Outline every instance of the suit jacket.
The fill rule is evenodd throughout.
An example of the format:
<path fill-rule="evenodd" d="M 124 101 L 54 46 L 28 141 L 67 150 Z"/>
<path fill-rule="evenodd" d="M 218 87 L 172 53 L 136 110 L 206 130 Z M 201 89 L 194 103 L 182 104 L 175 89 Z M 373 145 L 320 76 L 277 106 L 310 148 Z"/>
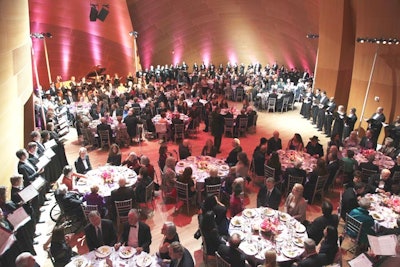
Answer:
<path fill-rule="evenodd" d="M 338 227 L 339 219 L 338 215 L 334 214 L 333 214 L 329 216 L 323 216 L 323 215 L 317 218 L 307 227 L 307 231 L 309 238 L 313 239 L 317 245 L 318 244 L 319 244 L 323 236 L 323 232 L 326 226 L 330 225 L 336 228 Z"/>
<path fill-rule="evenodd" d="M 325 265 L 325 254 L 315 254 L 308 257 L 307 257 L 299 262 L 298 261 L 298 266 L 301 267 L 321 267 Z"/>
<path fill-rule="evenodd" d="M 342 196 L 341 216 L 345 221 L 346 215 L 346 213 L 348 213 L 355 208 L 359 206 L 358 204 L 356 192 L 355 192 L 354 188 L 349 188 L 345 190 Z"/>
<path fill-rule="evenodd" d="M 221 136 L 224 132 L 224 118 L 221 114 L 214 112 L 212 113 L 211 132 L 213 136 Z"/>
<path fill-rule="evenodd" d="M 316 146 L 312 146 L 311 142 L 308 142 L 307 146 L 306 147 L 307 153 L 311 155 L 312 156 L 316 155 L 317 154 L 320 156 L 318 157 L 322 157 L 324 154 L 323 150 L 323 146 L 321 144 L 317 143 Z"/>
<path fill-rule="evenodd" d="M 179 155 L 181 160 L 184 159 L 188 158 L 187 157 L 191 156 L 191 153 L 188 147 L 184 146 L 183 144 L 179 144 Z"/>
<path fill-rule="evenodd" d="M 287 168 L 285 174 L 285 180 L 287 180 L 290 174 L 292 176 L 302 177 L 304 178 L 303 183 L 304 184 L 307 174 L 305 170 L 297 168 Z"/>
<path fill-rule="evenodd" d="M 149 253 L 150 249 L 150 246 L 152 242 L 152 238 L 150 230 L 150 227 L 146 224 L 140 221 L 138 223 L 139 227 L 138 232 L 138 247 L 142 247 L 145 252 Z M 123 226 L 123 231 L 120 242 L 125 245 L 128 241 L 129 237 L 130 226 L 129 222 L 125 222 Z"/>
<path fill-rule="evenodd" d="M 232 265 L 230 266 L 232 267 L 242 267 L 246 266 L 245 261 L 245 255 L 238 250 L 226 245 L 223 244 L 219 246 L 218 252 L 222 258 Z"/>
<path fill-rule="evenodd" d="M 282 143 L 280 138 L 277 140 L 276 141 L 274 137 L 273 137 L 268 140 L 268 144 L 267 153 L 270 154 L 275 151 L 282 149 Z"/>
<path fill-rule="evenodd" d="M 267 194 L 267 189 L 265 185 L 263 184 L 258 193 L 257 198 L 257 207 L 263 206 L 264 207 L 269 207 L 273 209 L 278 210 L 281 200 L 281 193 L 277 188 L 273 188 L 273 189 L 268 199 Z"/>
<path fill-rule="evenodd" d="M 376 193 L 376 190 L 379 186 L 380 178 L 380 174 L 375 174 L 369 178 L 368 185 L 368 189 L 370 193 Z M 383 191 L 384 190 L 387 192 L 391 192 L 392 184 L 392 180 L 393 179 L 389 178 L 384 183 Z"/>
<path fill-rule="evenodd" d="M 87 169 L 86 169 L 83 163 L 83 161 L 80 156 L 75 162 L 75 168 L 77 172 L 81 174 L 85 174 L 90 170 L 92 170 L 92 167 L 90 161 L 89 156 L 87 156 L 85 157 L 88 167 Z"/>
<path fill-rule="evenodd" d="M 379 173 L 379 167 L 376 165 L 370 162 L 363 162 L 359 164 L 358 168 L 361 172 L 363 168 L 364 169 L 371 170 L 378 172 L 376 173 Z"/>
<path fill-rule="evenodd" d="M 25 163 L 20 161 L 18 163 L 18 173 L 22 175 L 23 177 L 23 182 L 25 187 L 30 185 L 39 175 L 36 170 L 34 170 L 28 166 L 29 165 Z M 33 167 L 35 167 L 34 165 Z"/>
<path fill-rule="evenodd" d="M 84 230 L 86 237 L 86 242 L 88 247 L 90 251 L 94 250 L 103 245 L 113 246 L 116 243 L 117 239 L 116 231 L 114 228 L 112 221 L 106 219 L 102 219 L 101 222 L 101 229 L 103 238 L 103 242 L 98 241 L 97 233 L 95 228 L 92 224 L 88 224 L 85 228 Z"/>
<path fill-rule="evenodd" d="M 100 137 L 99 131 L 103 131 L 107 130 L 109 134 L 109 138 L 111 142 L 112 138 L 112 131 L 111 126 L 107 124 L 102 123 L 98 125 L 97 128 L 97 133 Z"/>
<path fill-rule="evenodd" d="M 185 248 L 184 247 L 184 252 L 183 256 L 179 262 L 178 264 L 178 260 L 172 260 L 170 264 L 170 267 L 194 267 L 194 262 L 192 257 L 189 251 Z"/>

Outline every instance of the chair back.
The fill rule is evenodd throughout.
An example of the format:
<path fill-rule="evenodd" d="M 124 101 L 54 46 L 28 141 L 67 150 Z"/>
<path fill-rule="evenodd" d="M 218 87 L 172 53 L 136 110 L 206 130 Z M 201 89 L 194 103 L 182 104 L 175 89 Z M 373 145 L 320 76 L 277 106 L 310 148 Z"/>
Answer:
<path fill-rule="evenodd" d="M 129 212 L 132 208 L 132 199 L 128 199 L 130 200 L 116 201 L 114 202 L 115 204 L 116 213 L 117 217 L 117 227 L 119 231 L 119 225 L 123 223 L 128 221 L 128 214 Z"/>
<path fill-rule="evenodd" d="M 289 103 L 289 99 L 291 98 L 288 97 L 284 97 L 283 100 L 281 110 L 281 114 L 285 108 L 286 111 L 287 112 L 288 107 Z"/>
<path fill-rule="evenodd" d="M 167 132 L 167 125 L 164 123 L 155 123 L 154 126 L 155 126 L 156 132 L 157 134 L 162 133 L 162 134 Z"/>
<path fill-rule="evenodd" d="M 392 177 L 392 180 L 393 184 L 398 184 L 400 181 L 400 171 L 395 171 Z"/>
<path fill-rule="evenodd" d="M 318 176 L 314 191 L 313 196 L 311 200 L 311 205 L 314 201 L 315 197 L 318 193 L 321 195 L 321 199 L 323 199 L 324 195 L 324 191 L 325 185 L 328 179 L 329 175 L 328 174 L 323 176 Z"/>
<path fill-rule="evenodd" d="M 153 201 L 154 193 L 154 181 L 153 181 L 148 185 L 146 186 L 145 199 L 145 201 L 146 203 L 151 202 Z"/>
<path fill-rule="evenodd" d="M 110 147 L 111 145 L 110 135 L 109 130 L 100 130 L 98 131 L 101 145 L 102 149 L 105 145 L 106 146 Z"/>
<path fill-rule="evenodd" d="M 177 181 L 175 183 L 177 191 L 177 199 L 180 200 L 185 200 L 189 199 L 189 191 L 188 184 Z"/>
<path fill-rule="evenodd" d="M 371 170 L 363 168 L 362 167 L 361 175 L 362 180 L 364 183 L 368 183 L 369 179 L 372 175 L 377 174 L 377 171 L 375 170 Z"/>
<path fill-rule="evenodd" d="M 98 211 L 98 206 L 96 205 L 91 205 L 81 204 L 82 210 L 85 217 L 86 221 L 90 221 L 88 219 L 88 214 L 92 211 Z"/>
<path fill-rule="evenodd" d="M 174 135 L 175 143 L 177 139 L 184 139 L 184 124 L 175 124 L 174 127 Z"/>
<path fill-rule="evenodd" d="M 217 267 L 231 267 L 231 264 L 229 263 L 224 259 L 222 257 L 218 252 L 218 251 L 215 253 L 216 257 L 216 263 Z"/>
<path fill-rule="evenodd" d="M 271 108 L 274 112 L 275 111 L 276 103 L 276 98 L 269 98 L 268 101 L 267 111 L 271 110 Z"/>
<path fill-rule="evenodd" d="M 360 237 L 362 226 L 362 222 L 359 221 L 347 213 L 346 216 L 345 227 L 345 231 L 347 235 L 354 239 L 354 240 L 357 245 Z"/>
<path fill-rule="evenodd" d="M 243 101 L 244 95 L 244 88 L 240 87 L 239 86 L 236 90 L 236 97 L 235 101 Z"/>
<path fill-rule="evenodd" d="M 275 178 L 275 168 L 273 168 L 265 164 L 264 165 L 264 174 L 265 178 L 269 178 L 271 177 Z"/>
<path fill-rule="evenodd" d="M 83 136 L 85 145 L 95 146 L 96 144 L 95 136 L 94 135 L 92 131 L 88 128 L 83 128 L 82 131 Z"/>
<path fill-rule="evenodd" d="M 287 194 L 289 194 L 291 191 L 294 185 L 294 184 L 299 183 L 299 184 L 303 184 L 304 180 L 304 177 L 299 176 L 295 176 L 289 175 L 288 178 L 287 190 Z"/>
<path fill-rule="evenodd" d="M 220 199 L 221 184 L 217 184 L 215 185 L 206 185 L 206 193 L 208 196 L 213 195 L 217 195 L 218 199 Z"/>
<path fill-rule="evenodd" d="M 234 134 L 234 119 L 232 118 L 224 118 L 224 133 L 225 135 L 229 133 L 230 134 L 233 136 Z"/>
<path fill-rule="evenodd" d="M 240 118 L 239 121 L 238 129 L 240 135 L 241 134 L 243 133 L 245 136 L 246 132 L 248 123 L 248 118 Z"/>

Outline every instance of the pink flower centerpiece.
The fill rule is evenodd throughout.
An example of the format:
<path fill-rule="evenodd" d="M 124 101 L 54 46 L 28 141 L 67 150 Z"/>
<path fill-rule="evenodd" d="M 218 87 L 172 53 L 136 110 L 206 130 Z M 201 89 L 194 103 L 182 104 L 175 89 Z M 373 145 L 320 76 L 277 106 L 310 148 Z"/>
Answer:
<path fill-rule="evenodd" d="M 112 184 L 114 182 L 112 174 L 112 171 L 106 170 L 102 172 L 101 176 L 103 179 L 105 184 Z"/>
<path fill-rule="evenodd" d="M 395 212 L 399 214 L 400 214 L 400 197 L 392 196 L 391 198 L 387 198 L 383 200 L 384 205 L 388 206 L 389 207 Z"/>
<path fill-rule="evenodd" d="M 369 155 L 375 155 L 376 151 L 372 149 L 367 149 L 369 150 L 364 150 L 362 151 L 362 155 L 367 158 Z"/>
<path fill-rule="evenodd" d="M 277 225 L 277 221 L 274 222 L 269 219 L 270 218 L 265 218 L 263 222 L 260 225 L 260 229 L 265 232 L 268 233 L 273 233 L 271 234 L 276 235 L 278 232 Z"/>

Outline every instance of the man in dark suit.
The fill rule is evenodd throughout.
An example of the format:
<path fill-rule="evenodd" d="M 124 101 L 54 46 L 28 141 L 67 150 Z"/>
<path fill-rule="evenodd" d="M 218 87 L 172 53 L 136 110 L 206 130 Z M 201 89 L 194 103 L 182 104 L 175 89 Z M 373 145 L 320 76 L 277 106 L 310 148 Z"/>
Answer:
<path fill-rule="evenodd" d="M 33 142 L 35 142 L 37 145 L 37 156 L 39 157 L 44 153 L 45 149 L 45 148 L 41 142 L 40 143 L 41 136 L 39 132 L 37 131 L 32 131 L 30 135 Z"/>
<path fill-rule="evenodd" d="M 119 188 L 115 189 L 111 192 L 110 202 L 111 206 L 111 210 L 112 214 L 110 215 L 114 215 L 113 218 L 116 218 L 116 214 L 115 201 L 123 201 L 131 199 L 133 204 L 135 198 L 133 189 L 130 187 L 126 187 L 126 178 L 123 177 L 119 179 L 118 184 L 119 184 Z M 123 215 L 126 216 L 126 214 Z"/>
<path fill-rule="evenodd" d="M 371 154 L 367 156 L 367 162 L 363 162 L 359 164 L 358 168 L 361 172 L 363 168 L 364 169 L 374 171 L 379 172 L 379 167 L 372 162 L 375 160 L 375 155 L 373 154 Z"/>
<path fill-rule="evenodd" d="M 366 185 L 361 182 L 357 182 L 359 183 L 355 183 L 354 188 L 353 187 L 347 188 L 344 192 L 342 196 L 341 205 L 341 212 L 340 216 L 345 220 L 346 218 L 346 214 L 348 213 L 355 208 L 359 206 L 358 201 L 358 197 L 362 195 L 364 193 Z"/>
<path fill-rule="evenodd" d="M 253 157 L 254 170 L 257 176 L 264 176 L 264 166 L 266 159 L 267 148 L 267 144 L 263 144 L 254 152 Z"/>
<path fill-rule="evenodd" d="M 229 246 L 225 245 L 226 244 L 221 244 L 218 249 L 218 252 L 223 259 L 229 263 L 230 263 L 231 267 L 242 267 L 246 266 L 245 261 L 245 255 L 241 252 L 238 249 L 239 246 L 241 242 L 240 234 L 234 233 L 229 239 Z"/>
<path fill-rule="evenodd" d="M 268 179 L 267 177 L 265 184 L 262 185 L 258 193 L 257 198 L 257 207 L 263 206 L 264 207 L 269 207 L 273 209 L 278 210 L 281 200 L 281 192 L 276 188 L 275 187 L 275 181 L 273 177 L 269 177 Z"/>
<path fill-rule="evenodd" d="M 170 243 L 169 250 L 169 254 L 171 258 L 171 260 L 170 267 L 194 267 L 194 262 L 192 257 L 189 251 L 180 244 L 181 243 L 177 241 Z"/>
<path fill-rule="evenodd" d="M 326 191 L 333 182 L 333 178 L 334 180 L 337 170 L 338 172 L 339 166 L 339 162 L 338 157 L 336 153 L 329 153 L 328 156 L 328 163 L 327 167 L 328 175 L 328 179 L 325 185 L 325 189 Z"/>
<path fill-rule="evenodd" d="M 318 158 L 323 157 L 324 153 L 323 151 L 323 147 L 319 142 L 319 138 L 316 136 L 312 136 L 306 147 L 306 152 L 312 156 L 316 158 Z"/>
<path fill-rule="evenodd" d="M 305 170 L 301 169 L 303 162 L 300 160 L 296 160 L 293 168 L 287 168 L 284 176 L 285 178 L 285 182 L 288 181 L 289 175 L 299 177 L 303 177 L 304 179 L 304 183 L 307 175 L 307 174 Z"/>
<path fill-rule="evenodd" d="M 127 127 L 127 131 L 131 139 L 136 137 L 136 135 L 138 120 L 136 116 L 135 116 L 133 108 L 130 108 L 128 112 L 128 114 L 125 118 L 123 122 L 125 123 Z"/>
<path fill-rule="evenodd" d="M 324 90 L 321 94 L 321 99 L 320 97 L 318 108 L 317 123 L 317 127 L 319 131 L 323 131 L 322 130 L 325 120 L 325 112 L 328 106 L 328 102 L 329 100 L 327 96 L 325 91 Z"/>
<path fill-rule="evenodd" d="M 363 137 L 362 137 L 359 145 L 364 149 L 375 149 L 377 144 L 377 139 L 374 138 L 374 134 L 375 134 L 371 128 L 369 131 L 368 129 Z"/>
<path fill-rule="evenodd" d="M 376 111 L 367 121 L 369 123 L 368 130 L 372 130 L 373 134 L 373 139 L 376 140 L 377 140 L 380 134 L 382 127 L 382 122 L 385 122 L 386 119 L 384 114 L 383 113 L 383 107 L 378 107 Z"/>
<path fill-rule="evenodd" d="M 152 241 L 152 238 L 149 226 L 143 222 L 139 221 L 139 215 L 136 209 L 131 209 L 128 214 L 128 221 L 123 226 L 123 231 L 120 242 L 116 246 L 123 245 L 130 246 L 136 248 L 137 253 L 139 254 L 143 251 L 149 253 L 150 249 L 150 245 Z"/>
<path fill-rule="evenodd" d="M 319 243 L 324 235 L 323 232 L 326 226 L 330 225 L 336 228 L 337 228 L 339 223 L 339 219 L 338 215 L 334 214 L 332 214 L 333 208 L 332 203 L 328 201 L 324 201 L 321 207 L 323 216 L 318 217 L 307 227 L 307 231 L 308 237 L 312 239 L 317 243 Z"/>
<path fill-rule="evenodd" d="M 304 242 L 305 256 L 304 258 L 292 266 L 307 267 L 321 267 L 325 265 L 325 259 L 326 255 L 324 254 L 318 254 L 316 251 L 316 246 L 315 241 L 309 238 L 307 238 Z"/>
<path fill-rule="evenodd" d="M 16 152 L 16 156 L 17 156 L 19 160 L 18 165 L 18 173 L 22 175 L 23 177 L 24 185 L 25 187 L 30 185 L 40 174 L 44 170 L 37 170 L 37 167 L 31 164 L 28 159 L 28 154 L 26 150 L 25 149 L 21 149 Z"/>
<path fill-rule="evenodd" d="M 380 174 L 377 174 L 373 175 L 369 178 L 368 187 L 368 191 L 373 194 L 374 193 L 390 193 L 391 191 L 392 185 L 392 181 L 390 177 L 391 174 L 389 169 L 383 169 Z"/>
<path fill-rule="evenodd" d="M 92 168 L 89 158 L 89 157 L 87 154 L 87 150 L 85 147 L 81 147 L 79 150 L 79 155 L 78 159 L 74 163 L 76 171 L 81 174 L 85 174 L 89 171 L 93 169 Z"/>
<path fill-rule="evenodd" d="M 110 125 L 106 123 L 108 122 L 107 121 L 105 117 L 103 117 L 100 119 L 101 123 L 97 126 L 97 133 L 100 137 L 100 131 L 108 131 L 109 137 L 111 143 L 113 142 L 112 135 L 112 130 Z"/>
<path fill-rule="evenodd" d="M 212 113 L 211 132 L 214 137 L 214 144 L 219 154 L 220 152 L 220 151 L 222 136 L 224 132 L 224 117 L 220 114 L 220 110 L 221 111 L 219 107 L 216 107 L 214 112 Z"/>
<path fill-rule="evenodd" d="M 268 141 L 268 145 L 267 154 L 270 155 L 271 153 L 279 150 L 282 149 L 282 142 L 280 138 L 279 137 L 279 133 L 278 131 L 274 131 L 273 133 L 273 137 L 271 137 Z"/>
<path fill-rule="evenodd" d="M 112 221 L 105 219 L 101 219 L 100 214 L 96 211 L 92 211 L 88 214 L 88 218 L 90 223 L 84 229 L 86 237 L 86 242 L 88 247 L 90 251 L 94 250 L 103 245 L 114 246 L 117 240 L 116 231 L 114 228 Z"/>

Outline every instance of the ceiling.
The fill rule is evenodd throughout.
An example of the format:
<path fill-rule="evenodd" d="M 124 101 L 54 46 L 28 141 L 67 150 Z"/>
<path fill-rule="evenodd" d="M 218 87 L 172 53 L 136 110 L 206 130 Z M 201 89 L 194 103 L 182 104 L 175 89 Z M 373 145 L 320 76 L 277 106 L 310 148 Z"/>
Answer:
<path fill-rule="evenodd" d="M 177 0 L 100 0 L 96 1 L 82 0 L 59 1 L 39 0 L 29 0 L 31 32 L 51 32 L 54 38 L 46 39 L 51 76 L 53 80 L 60 74 L 67 81 L 72 74 L 78 78 L 85 75 L 97 65 L 105 67 L 110 74 L 118 73 L 122 76 L 135 69 L 133 48 L 135 39 L 127 34 L 133 30 L 138 32 L 137 44 L 142 66 L 144 69 L 152 65 L 178 63 L 185 61 L 190 65 L 195 62 L 218 63 L 234 62 L 241 63 L 259 62 L 263 64 L 277 62 L 286 66 L 313 70 L 318 42 L 314 39 L 306 39 L 306 33 L 318 33 L 318 20 L 319 0 L 293 0 L 280 1 L 262 0 L 245 1 L 237 0 L 201 0 L 197 1 Z M 48 79 L 44 41 L 39 39 L 33 39 L 32 41 L 41 84 L 48 84 Z M 89 22 L 90 4 L 97 4 L 99 10 L 103 4 L 110 4 L 109 13 L 104 22 Z"/>

